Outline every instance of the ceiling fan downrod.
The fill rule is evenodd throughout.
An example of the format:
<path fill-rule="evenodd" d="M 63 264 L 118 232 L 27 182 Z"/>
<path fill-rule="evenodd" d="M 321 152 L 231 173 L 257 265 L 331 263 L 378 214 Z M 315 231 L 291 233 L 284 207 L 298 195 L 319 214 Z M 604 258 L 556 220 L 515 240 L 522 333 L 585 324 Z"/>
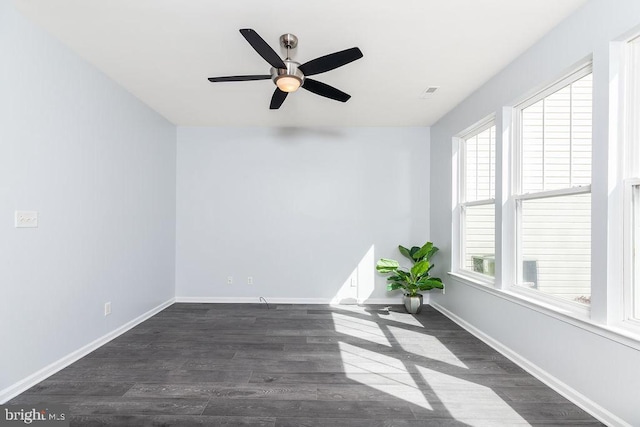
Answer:
<path fill-rule="evenodd" d="M 298 38 L 293 34 L 287 33 L 280 36 L 280 45 L 285 48 L 287 52 L 286 57 L 283 61 L 286 67 L 287 68 L 280 68 L 274 67 L 270 69 L 271 73 L 272 79 L 281 90 L 285 92 L 292 92 L 296 90 L 304 84 L 305 76 L 299 68 L 301 64 L 295 61 L 290 58 L 290 50 L 295 49 L 298 44 Z"/>

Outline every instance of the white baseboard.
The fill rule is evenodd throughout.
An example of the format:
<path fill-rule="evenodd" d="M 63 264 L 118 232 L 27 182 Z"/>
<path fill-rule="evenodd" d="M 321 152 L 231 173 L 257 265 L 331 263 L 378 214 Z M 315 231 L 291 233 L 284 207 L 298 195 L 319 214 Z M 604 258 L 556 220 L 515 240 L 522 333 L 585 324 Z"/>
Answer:
<path fill-rule="evenodd" d="M 585 396 L 511 349 L 486 334 L 447 309 L 436 303 L 431 303 L 430 305 L 473 335 L 509 359 L 554 390 L 581 408 L 606 425 L 611 426 L 631 427 L 631 425 Z"/>
<path fill-rule="evenodd" d="M 259 303 L 259 297 L 178 297 L 174 298 L 176 303 L 246 303 L 244 304 L 253 303 Z"/>
<path fill-rule="evenodd" d="M 321 304 L 325 305 L 336 304 L 402 304 L 401 298 L 381 298 L 367 299 L 363 301 L 359 300 L 353 300 L 349 301 L 324 298 L 292 298 L 270 297 L 264 297 L 269 304 Z M 175 297 L 175 303 L 235 303 L 239 304 L 256 303 L 262 303 L 259 297 Z"/>
<path fill-rule="evenodd" d="M 265 303 L 258 297 L 176 297 L 175 299 L 176 303 L 214 303 L 237 304 L 247 304 L 254 303 L 254 304 Z M 269 304 L 273 303 L 280 304 L 331 304 L 331 299 L 314 298 L 278 298 L 264 297 Z"/>
<path fill-rule="evenodd" d="M 364 304 L 387 305 L 401 305 L 403 304 L 402 297 L 398 297 L 396 298 L 374 298 L 363 300 L 365 301 L 360 301 L 359 304 Z M 425 299 L 423 299 L 423 303 L 425 303 L 429 302 Z"/>
<path fill-rule="evenodd" d="M 0 391 L 0 404 L 4 403 L 73 363 L 110 341 L 119 336 L 173 304 L 175 299 L 171 299 L 163 303 L 101 337 L 56 361 L 18 382 Z"/>

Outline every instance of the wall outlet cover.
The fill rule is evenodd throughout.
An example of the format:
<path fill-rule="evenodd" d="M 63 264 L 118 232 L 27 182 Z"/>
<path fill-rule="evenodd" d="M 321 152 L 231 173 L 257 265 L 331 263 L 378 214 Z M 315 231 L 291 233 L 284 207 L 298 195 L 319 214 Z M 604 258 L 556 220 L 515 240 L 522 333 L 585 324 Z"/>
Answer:
<path fill-rule="evenodd" d="M 38 228 L 38 211 L 21 211 L 15 210 L 15 217 L 14 222 L 15 228 Z"/>

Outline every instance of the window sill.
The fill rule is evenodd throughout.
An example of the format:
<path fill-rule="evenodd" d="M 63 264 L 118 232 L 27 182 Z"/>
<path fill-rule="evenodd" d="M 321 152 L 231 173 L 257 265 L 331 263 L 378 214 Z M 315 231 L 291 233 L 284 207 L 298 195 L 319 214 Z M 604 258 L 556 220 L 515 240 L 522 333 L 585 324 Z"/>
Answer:
<path fill-rule="evenodd" d="M 453 276 L 464 280 L 479 286 L 494 288 L 495 282 L 493 277 L 474 272 L 467 270 L 460 270 L 456 272 L 448 272 L 448 274 Z"/>
<path fill-rule="evenodd" d="M 541 300 L 524 295 L 523 293 L 510 290 L 497 289 L 490 283 L 479 281 L 466 275 L 455 272 L 449 272 L 448 274 L 459 282 L 508 301 L 548 316 L 615 342 L 640 351 L 640 331 L 632 331 L 626 328 L 608 325 L 603 325 L 595 323 L 589 318 L 589 309 L 585 312 L 557 306 Z"/>

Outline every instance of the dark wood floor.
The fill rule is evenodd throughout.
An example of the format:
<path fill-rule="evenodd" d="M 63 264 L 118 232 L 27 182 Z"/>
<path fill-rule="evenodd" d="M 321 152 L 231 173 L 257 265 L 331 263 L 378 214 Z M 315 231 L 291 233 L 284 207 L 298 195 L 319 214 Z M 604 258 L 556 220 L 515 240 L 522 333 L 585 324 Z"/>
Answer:
<path fill-rule="evenodd" d="M 279 427 L 354 426 L 361 427 L 396 426 L 601 425 L 596 420 L 430 307 L 417 316 L 407 315 L 401 306 L 341 306 L 267 305 L 174 304 L 157 315 L 12 400 L 10 404 L 60 403 L 70 405 L 71 426 L 275 426 Z"/>

